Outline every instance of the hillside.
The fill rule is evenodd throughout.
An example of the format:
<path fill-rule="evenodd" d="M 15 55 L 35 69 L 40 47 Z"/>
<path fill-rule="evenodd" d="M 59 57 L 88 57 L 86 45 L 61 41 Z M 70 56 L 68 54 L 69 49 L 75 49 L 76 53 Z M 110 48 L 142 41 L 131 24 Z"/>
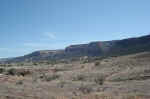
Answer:
<path fill-rule="evenodd" d="M 148 36 L 144 36 L 135 38 L 131 38 L 120 40 L 106 41 L 102 41 L 92 42 L 88 44 L 86 44 L 72 45 L 67 47 L 63 50 L 49 50 L 37 51 L 30 54 L 19 57 L 13 58 L 14 59 L 9 59 L 5 62 L 16 62 L 31 61 L 38 62 L 36 61 L 47 60 L 52 60 L 69 59 L 79 57 L 87 56 L 90 57 L 100 57 L 117 56 L 131 54 L 147 51 L 150 51 L 150 35 L 146 35 Z"/>

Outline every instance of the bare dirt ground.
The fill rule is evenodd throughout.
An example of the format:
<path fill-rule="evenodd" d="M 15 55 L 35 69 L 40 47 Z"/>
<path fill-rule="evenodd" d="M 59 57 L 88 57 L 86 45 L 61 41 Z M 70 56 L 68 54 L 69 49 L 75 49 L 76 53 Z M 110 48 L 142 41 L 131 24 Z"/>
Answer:
<path fill-rule="evenodd" d="M 35 64 L 25 63 L 21 66 L 17 64 L 12 64 L 9 67 L 1 65 L 0 72 L 1 72 L 0 77 L 0 99 L 150 99 L 150 53 L 148 52 L 132 55 L 116 57 L 112 57 L 101 60 L 95 60 L 91 62 L 83 62 L 87 59 L 67 63 L 49 64 L 39 63 Z"/>

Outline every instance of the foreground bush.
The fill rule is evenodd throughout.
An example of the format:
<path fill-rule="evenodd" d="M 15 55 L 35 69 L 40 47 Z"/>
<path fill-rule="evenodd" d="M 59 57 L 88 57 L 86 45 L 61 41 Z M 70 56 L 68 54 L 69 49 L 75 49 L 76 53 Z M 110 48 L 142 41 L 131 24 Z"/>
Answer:
<path fill-rule="evenodd" d="M 6 74 L 9 75 L 16 76 L 14 75 L 21 76 L 25 76 L 31 74 L 31 71 L 24 69 L 18 69 L 13 68 L 6 70 Z"/>

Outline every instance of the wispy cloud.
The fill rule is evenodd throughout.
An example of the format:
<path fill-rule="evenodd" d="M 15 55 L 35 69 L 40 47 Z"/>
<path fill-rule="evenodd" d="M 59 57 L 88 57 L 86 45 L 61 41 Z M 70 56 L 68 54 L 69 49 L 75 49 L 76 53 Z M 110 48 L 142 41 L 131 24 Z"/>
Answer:
<path fill-rule="evenodd" d="M 49 38 L 52 39 L 56 39 L 56 35 L 53 33 L 49 32 L 45 32 L 44 35 Z"/>
<path fill-rule="evenodd" d="M 64 48 L 67 44 L 65 43 L 43 43 L 33 42 L 35 43 L 31 42 L 26 42 L 28 43 L 24 43 L 23 45 L 25 48 L 29 48 L 35 50 L 47 50 L 60 49 Z"/>
<path fill-rule="evenodd" d="M 57 38 L 56 37 L 55 33 L 48 32 L 44 32 L 43 34 L 42 32 L 42 36 L 39 41 L 29 42 L 24 42 L 23 46 L 27 48 L 33 49 L 36 50 L 50 49 L 55 49 L 56 48 L 56 44 L 55 46 L 56 43 L 54 44 L 55 41 L 53 41 Z"/>
<path fill-rule="evenodd" d="M 22 56 L 31 52 L 33 50 L 31 50 L 27 48 L 23 48 L 19 47 L 20 48 L 0 48 L 0 57 L 2 58 L 13 57 Z"/>
<path fill-rule="evenodd" d="M 13 52 L 11 53 L 16 52 L 20 53 L 23 52 L 27 52 L 25 48 L 0 48 L 0 52 L 4 52 L 8 53 Z"/>
<path fill-rule="evenodd" d="M 11 49 L 5 48 L 0 48 L 0 51 L 10 50 Z"/>
<path fill-rule="evenodd" d="M 34 43 L 30 42 L 28 43 L 24 43 L 23 45 L 27 47 L 34 48 L 43 48 L 51 46 L 49 45 L 51 44 L 43 43 Z"/>
<path fill-rule="evenodd" d="M 17 47 L 10 47 L 12 48 L 8 47 L 1 47 L 0 50 L 0 58 L 3 57 L 12 57 L 21 56 L 32 52 L 38 50 L 43 50 L 56 49 L 60 46 L 62 45 L 60 43 L 56 43 L 56 37 L 55 33 L 47 32 L 44 33 L 40 33 L 42 34 L 41 37 L 40 39 L 39 37 L 39 41 L 35 41 L 27 42 L 29 41 L 25 42 L 21 42 L 23 43 Z"/>

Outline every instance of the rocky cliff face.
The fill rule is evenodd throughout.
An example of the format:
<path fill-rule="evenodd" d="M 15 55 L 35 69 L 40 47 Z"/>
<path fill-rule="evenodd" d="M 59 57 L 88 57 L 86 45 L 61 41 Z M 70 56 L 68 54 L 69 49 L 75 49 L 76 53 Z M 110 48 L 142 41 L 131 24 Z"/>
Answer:
<path fill-rule="evenodd" d="M 96 56 L 116 56 L 130 54 L 138 53 L 139 52 L 150 51 L 150 35 L 146 36 L 145 36 L 137 38 L 132 38 L 120 40 L 106 41 L 99 42 L 101 41 L 96 42 L 92 42 L 88 44 L 86 44 L 72 45 L 67 47 L 63 50 L 53 50 L 37 51 L 27 55 L 11 59 L 7 60 L 11 62 L 29 61 L 34 61 L 47 60 L 64 59 L 76 57 L 80 57 L 87 56 L 91 57 Z"/>

